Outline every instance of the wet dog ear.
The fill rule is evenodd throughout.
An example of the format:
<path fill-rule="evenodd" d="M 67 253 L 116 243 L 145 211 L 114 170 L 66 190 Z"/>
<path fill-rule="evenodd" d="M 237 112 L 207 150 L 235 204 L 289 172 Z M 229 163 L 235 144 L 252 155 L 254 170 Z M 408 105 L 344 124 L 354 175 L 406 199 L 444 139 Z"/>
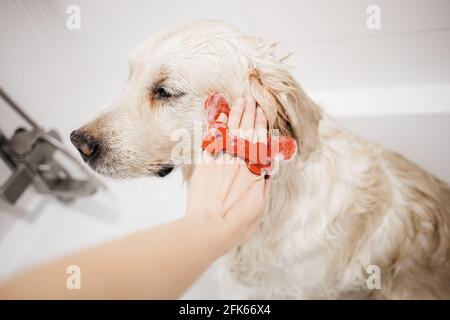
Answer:
<path fill-rule="evenodd" d="M 305 159 L 318 144 L 318 128 L 321 117 L 321 109 L 306 95 L 292 75 L 287 71 L 285 66 L 282 61 L 276 59 L 268 53 L 267 58 L 254 59 L 253 66 L 248 73 L 248 93 L 252 95 L 260 106 L 265 110 L 271 128 L 279 130 L 282 135 L 289 135 L 295 138 L 299 147 L 298 149 L 299 155 Z"/>

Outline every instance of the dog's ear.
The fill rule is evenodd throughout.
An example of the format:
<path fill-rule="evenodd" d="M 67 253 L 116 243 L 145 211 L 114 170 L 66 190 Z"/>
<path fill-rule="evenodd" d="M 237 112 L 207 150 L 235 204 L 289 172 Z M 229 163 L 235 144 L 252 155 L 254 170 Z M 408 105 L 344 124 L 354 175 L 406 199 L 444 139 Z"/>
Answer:
<path fill-rule="evenodd" d="M 253 60 L 248 73 L 248 85 L 247 92 L 253 96 L 258 104 L 265 110 L 269 123 L 270 129 L 278 129 L 280 134 L 284 135 L 288 134 L 296 139 L 298 146 L 299 155 L 305 160 L 318 143 L 318 128 L 321 117 L 321 109 L 306 95 L 292 75 L 287 70 L 282 60 L 277 60 L 273 55 L 267 53 L 263 56 Z"/>

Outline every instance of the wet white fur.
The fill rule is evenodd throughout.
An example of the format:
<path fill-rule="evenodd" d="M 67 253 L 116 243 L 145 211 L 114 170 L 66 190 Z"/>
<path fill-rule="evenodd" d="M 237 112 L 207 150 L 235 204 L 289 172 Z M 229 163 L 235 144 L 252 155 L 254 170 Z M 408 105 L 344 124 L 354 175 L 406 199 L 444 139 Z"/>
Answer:
<path fill-rule="evenodd" d="M 450 190 L 448 186 L 402 157 L 353 135 L 328 116 L 306 95 L 281 60 L 274 55 L 274 43 L 247 36 L 238 30 L 221 22 L 209 21 L 163 31 L 144 43 L 135 53 L 130 61 L 131 75 L 121 98 L 101 116 L 83 128 L 105 140 L 110 152 L 96 168 L 101 173 L 123 177 L 153 174 L 159 165 L 169 161 L 171 149 L 178 142 L 169 140 L 174 129 L 183 127 L 193 131 L 193 120 L 203 120 L 203 101 L 210 91 L 223 92 L 229 100 L 243 94 L 252 94 L 265 110 L 271 126 L 296 137 L 300 152 L 295 160 L 282 167 L 273 184 L 269 202 L 261 226 L 247 243 L 227 255 L 222 262 L 223 270 L 220 282 L 222 288 L 235 288 L 228 292 L 228 297 L 277 298 L 450 298 Z M 165 101 L 149 101 L 149 88 L 162 76 L 166 77 L 167 85 L 183 92 L 183 96 Z M 381 290 L 368 290 L 366 268 L 374 264 L 381 268 Z M 192 166 L 187 165 L 182 168 L 187 181 L 192 171 Z"/>

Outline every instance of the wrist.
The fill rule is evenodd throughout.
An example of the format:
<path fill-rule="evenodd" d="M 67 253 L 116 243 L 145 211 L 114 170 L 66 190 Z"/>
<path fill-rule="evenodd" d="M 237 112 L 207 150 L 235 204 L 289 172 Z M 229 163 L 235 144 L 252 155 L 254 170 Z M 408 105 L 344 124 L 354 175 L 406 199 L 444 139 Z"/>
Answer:
<path fill-rule="evenodd" d="M 187 213 L 184 218 L 185 219 L 195 224 L 197 228 L 203 235 L 209 247 L 214 247 L 214 252 L 218 253 L 216 258 L 225 254 L 234 247 L 233 234 L 232 229 L 224 219 L 224 218 L 218 215 L 210 213 L 197 212 L 195 213 Z"/>

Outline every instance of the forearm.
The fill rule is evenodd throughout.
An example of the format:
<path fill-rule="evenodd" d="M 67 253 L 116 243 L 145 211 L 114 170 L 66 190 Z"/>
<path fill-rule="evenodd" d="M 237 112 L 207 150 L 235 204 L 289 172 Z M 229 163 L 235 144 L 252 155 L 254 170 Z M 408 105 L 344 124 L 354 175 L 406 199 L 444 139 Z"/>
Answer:
<path fill-rule="evenodd" d="M 39 299 L 56 298 L 64 299 L 117 298 L 153 299 L 158 298 L 178 298 L 209 266 L 213 261 L 226 252 L 229 246 L 229 237 L 221 225 L 208 216 L 187 217 L 159 227 L 148 230 L 98 246 L 89 250 L 59 260 L 18 277 L 0 287 L 0 298 L 35 298 Z M 67 275 L 66 270 L 69 265 L 78 265 L 81 270 L 81 290 L 69 290 L 66 286 Z"/>

